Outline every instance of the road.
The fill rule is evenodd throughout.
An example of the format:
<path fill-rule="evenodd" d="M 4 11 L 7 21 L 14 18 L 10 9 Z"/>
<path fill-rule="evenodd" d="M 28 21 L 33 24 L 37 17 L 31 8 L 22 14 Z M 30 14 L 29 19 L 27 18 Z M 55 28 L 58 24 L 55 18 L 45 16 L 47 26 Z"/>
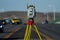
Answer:
<path fill-rule="evenodd" d="M 40 32 L 40 33 L 43 40 L 46 39 L 46 40 L 60 40 L 60 31 L 59 30 L 60 30 L 60 25 L 59 24 L 39 24 L 40 23 L 36 24 Z M 0 38 L 8 38 L 7 40 L 8 40 L 9 38 L 11 38 L 11 40 L 14 39 L 14 40 L 19 40 L 24 38 L 25 30 L 26 30 L 26 25 L 21 24 L 21 25 L 11 25 L 12 24 L 4 25 L 4 33 L 0 33 Z M 39 39 L 35 30 L 33 29 L 31 34 L 31 39 Z M 14 38 L 15 38 L 15 39 Z M 18 38 L 18 39 L 17 39 Z"/>

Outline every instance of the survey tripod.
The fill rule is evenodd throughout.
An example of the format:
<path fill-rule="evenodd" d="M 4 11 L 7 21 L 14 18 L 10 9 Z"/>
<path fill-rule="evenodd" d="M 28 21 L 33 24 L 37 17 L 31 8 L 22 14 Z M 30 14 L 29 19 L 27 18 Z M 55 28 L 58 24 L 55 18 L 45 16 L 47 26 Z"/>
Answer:
<path fill-rule="evenodd" d="M 30 19 L 27 24 L 26 30 L 24 38 L 24 40 L 30 40 L 32 29 L 32 24 L 33 26 L 34 27 L 37 34 L 38 34 L 39 40 L 42 40 L 40 33 L 35 23 L 33 21 L 35 20 Z"/>
<path fill-rule="evenodd" d="M 39 40 L 42 40 L 40 33 L 34 22 L 34 17 L 35 19 L 36 13 L 35 6 L 34 5 L 30 5 L 28 6 L 27 4 L 27 10 L 28 8 L 27 13 L 28 20 L 26 30 L 24 38 L 24 40 L 30 40 L 32 29 L 32 24 L 34 28 L 37 34 L 38 34 Z"/>

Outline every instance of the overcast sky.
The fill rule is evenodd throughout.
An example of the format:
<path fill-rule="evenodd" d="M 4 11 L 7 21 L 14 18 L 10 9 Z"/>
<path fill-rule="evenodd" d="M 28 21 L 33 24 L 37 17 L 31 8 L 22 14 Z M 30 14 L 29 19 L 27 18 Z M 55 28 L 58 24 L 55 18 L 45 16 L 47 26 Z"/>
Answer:
<path fill-rule="evenodd" d="M 31 4 L 35 5 L 37 13 L 38 12 L 50 12 L 54 10 L 57 12 L 60 12 L 60 0 L 0 0 L 0 11 L 27 11 L 27 4 L 30 5 Z"/>

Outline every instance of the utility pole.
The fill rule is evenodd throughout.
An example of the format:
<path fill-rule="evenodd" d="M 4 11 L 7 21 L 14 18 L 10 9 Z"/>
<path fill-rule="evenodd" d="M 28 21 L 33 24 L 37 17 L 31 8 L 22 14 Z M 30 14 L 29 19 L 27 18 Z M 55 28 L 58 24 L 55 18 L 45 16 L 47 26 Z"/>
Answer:
<path fill-rule="evenodd" d="M 49 16 L 47 12 L 47 20 L 49 20 Z"/>
<path fill-rule="evenodd" d="M 53 7 L 53 11 L 54 21 L 55 19 L 55 7 Z"/>

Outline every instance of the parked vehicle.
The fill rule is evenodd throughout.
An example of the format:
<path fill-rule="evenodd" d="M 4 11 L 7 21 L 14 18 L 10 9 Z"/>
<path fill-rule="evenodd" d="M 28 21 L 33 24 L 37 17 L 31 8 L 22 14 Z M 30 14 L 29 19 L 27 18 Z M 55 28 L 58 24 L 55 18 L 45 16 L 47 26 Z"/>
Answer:
<path fill-rule="evenodd" d="M 21 24 L 22 22 L 22 20 L 20 19 L 13 18 L 15 19 L 11 19 L 11 23 L 14 24 Z"/>
<path fill-rule="evenodd" d="M 8 25 L 9 24 L 11 23 L 11 19 L 4 19 Z"/>
<path fill-rule="evenodd" d="M 0 19 L 0 32 L 3 32 L 4 30 L 4 28 L 2 24 L 2 21 Z"/>

